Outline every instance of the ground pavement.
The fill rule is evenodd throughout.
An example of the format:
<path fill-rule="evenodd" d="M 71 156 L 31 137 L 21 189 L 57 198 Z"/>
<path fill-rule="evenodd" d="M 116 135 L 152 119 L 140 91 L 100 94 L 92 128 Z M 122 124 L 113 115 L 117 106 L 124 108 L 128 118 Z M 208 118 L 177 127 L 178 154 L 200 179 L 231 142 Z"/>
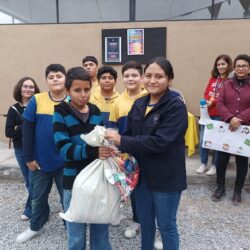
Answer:
<path fill-rule="evenodd" d="M 227 250 L 250 250 L 250 186 L 249 173 L 247 178 L 243 193 L 243 204 L 238 207 L 232 205 L 231 201 L 235 176 L 235 169 L 233 156 L 227 172 L 227 179 L 226 188 L 227 194 L 221 202 L 215 203 L 210 200 L 211 193 L 215 186 L 216 176 L 210 177 L 206 175 L 197 175 L 195 172 L 199 165 L 199 155 L 195 154 L 194 156 L 186 158 L 187 171 L 188 189 L 183 193 L 178 214 L 178 224 L 180 235 L 180 250 L 219 250 L 223 249 Z M 15 241 L 17 235 L 28 227 L 29 223 L 20 221 L 20 217 L 27 195 L 22 181 L 22 177 L 16 161 L 14 155 L 13 149 L 8 149 L 8 144 L 0 141 L 0 205 L 1 203 L 0 216 L 1 220 L 0 227 L 0 250 L 13 250 L 17 249 L 34 250 L 43 250 L 66 249 L 66 238 L 65 229 L 62 222 L 58 216 L 61 209 L 57 193 L 54 187 L 50 197 L 51 212 L 50 219 L 46 224 L 44 233 L 40 236 L 24 244 L 17 244 Z M 122 213 L 126 215 L 127 219 L 123 220 L 120 226 L 116 227 L 110 227 L 110 240 L 114 250 L 136 250 L 140 249 L 140 234 L 136 237 L 130 240 L 124 238 L 123 233 L 126 227 L 131 220 L 131 209 L 127 204 L 123 204 L 121 209 Z"/>

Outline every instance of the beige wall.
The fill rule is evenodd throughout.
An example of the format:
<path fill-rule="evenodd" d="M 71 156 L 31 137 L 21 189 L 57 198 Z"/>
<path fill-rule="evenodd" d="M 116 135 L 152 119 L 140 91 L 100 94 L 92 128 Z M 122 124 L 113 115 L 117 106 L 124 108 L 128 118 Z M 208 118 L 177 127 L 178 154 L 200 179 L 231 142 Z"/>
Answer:
<path fill-rule="evenodd" d="M 0 78 L 0 89 L 1 97 L 0 114 L 6 113 L 10 105 L 14 103 L 12 96 L 13 85 L 23 76 L 31 76 L 37 80 L 41 89 L 46 91 L 46 84 L 44 80 L 44 70 L 49 63 L 61 63 L 67 68 L 81 65 L 81 59 L 86 55 L 95 55 L 101 63 L 101 29 L 124 28 L 134 28 L 167 27 L 167 56 L 174 66 L 175 76 L 172 86 L 182 91 L 185 97 L 188 109 L 190 111 L 196 115 L 199 115 L 199 99 L 202 97 L 204 89 L 207 83 L 214 60 L 217 55 L 223 53 L 229 54 L 233 57 L 241 53 L 250 53 L 250 20 L 224 20 L 219 21 L 192 21 L 121 23 L 76 24 L 54 25 L 0 25 L 0 53 L 1 57 Z M 4 129 L 5 119 L 0 115 L 0 140 L 7 140 L 4 136 Z M 118 83 L 118 90 L 122 90 L 121 78 L 119 74 Z M 121 66 L 114 66 L 120 73 Z"/>

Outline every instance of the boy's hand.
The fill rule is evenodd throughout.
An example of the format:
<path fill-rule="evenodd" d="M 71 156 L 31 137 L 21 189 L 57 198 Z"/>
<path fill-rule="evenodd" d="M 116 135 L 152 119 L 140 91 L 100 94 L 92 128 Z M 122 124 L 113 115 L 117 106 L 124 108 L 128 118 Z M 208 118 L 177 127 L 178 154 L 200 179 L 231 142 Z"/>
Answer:
<path fill-rule="evenodd" d="M 37 162 L 35 160 L 27 163 L 25 164 L 28 166 L 29 170 L 34 171 L 40 170 L 41 169 Z"/>
<path fill-rule="evenodd" d="M 98 148 L 99 150 L 99 158 L 103 160 L 105 160 L 107 158 L 112 156 L 112 150 L 111 152 L 110 148 L 104 147 L 100 147 Z"/>

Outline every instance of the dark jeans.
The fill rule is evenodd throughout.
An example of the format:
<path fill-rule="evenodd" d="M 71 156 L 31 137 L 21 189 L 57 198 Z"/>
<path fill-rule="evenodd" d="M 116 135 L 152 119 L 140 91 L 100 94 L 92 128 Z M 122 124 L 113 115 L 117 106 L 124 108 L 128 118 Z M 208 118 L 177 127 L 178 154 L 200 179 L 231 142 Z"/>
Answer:
<path fill-rule="evenodd" d="M 25 207 L 23 213 L 25 215 L 30 218 L 32 213 L 31 210 L 32 210 L 31 206 L 32 196 L 32 189 L 30 183 L 30 171 L 25 162 L 22 148 L 14 148 L 15 156 L 16 158 L 22 173 L 25 183 L 26 188 L 28 192 L 28 197 L 26 201 Z"/>
<path fill-rule="evenodd" d="M 135 189 L 136 202 L 136 206 L 138 218 L 141 226 L 141 250 L 150 250 L 154 249 L 154 242 L 156 227 L 155 219 L 157 220 L 157 224 L 160 232 L 163 244 L 164 250 L 169 250 L 167 249 L 175 250 L 179 250 L 179 236 L 176 221 L 176 216 L 182 192 L 160 192 L 150 191 L 142 181 Z"/>
<path fill-rule="evenodd" d="M 33 193 L 32 206 L 32 216 L 30 222 L 30 229 L 34 231 L 39 231 L 48 220 L 49 218 L 50 208 L 48 202 L 49 193 L 50 193 L 53 183 L 53 179 L 55 182 L 60 196 L 60 200 L 63 205 L 63 190 L 62 185 L 63 175 L 63 171 L 62 169 L 57 171 L 45 173 L 40 170 L 35 171 L 31 171 L 31 181 Z"/>
<path fill-rule="evenodd" d="M 235 155 L 236 161 L 236 165 L 237 167 L 235 185 L 235 190 L 241 191 L 244 185 L 248 170 L 248 158 L 243 156 Z M 230 159 L 230 154 L 228 153 L 222 152 L 218 152 L 218 156 L 217 175 L 217 184 L 220 186 L 224 186 L 227 167 L 228 164 Z"/>
<path fill-rule="evenodd" d="M 132 209 L 133 218 L 133 222 L 139 223 L 137 214 L 136 209 L 135 193 L 135 192 L 136 191 L 133 191 L 130 196 L 131 205 Z"/>
<path fill-rule="evenodd" d="M 68 250 L 85 250 L 86 248 L 86 228 L 87 224 L 85 223 L 80 223 L 70 222 L 66 221 L 67 234 L 68 238 Z M 90 228 L 90 249 L 93 250 L 112 250 L 109 240 L 109 225 L 107 224 L 89 224 Z M 66 190 L 65 188 L 64 193 L 64 211 L 66 212 L 69 208 L 72 195 L 72 191 L 70 190 Z"/>

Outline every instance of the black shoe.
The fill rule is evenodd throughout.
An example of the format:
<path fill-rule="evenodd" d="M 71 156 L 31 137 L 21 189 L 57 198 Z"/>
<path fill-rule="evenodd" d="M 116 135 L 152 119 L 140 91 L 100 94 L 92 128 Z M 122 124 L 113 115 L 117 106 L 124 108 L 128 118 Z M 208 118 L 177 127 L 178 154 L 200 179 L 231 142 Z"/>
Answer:
<path fill-rule="evenodd" d="M 239 206 L 240 205 L 242 200 L 241 196 L 241 192 L 239 191 L 234 191 L 234 194 L 232 200 L 232 204 L 236 206 Z"/>
<path fill-rule="evenodd" d="M 213 192 L 211 197 L 212 201 L 217 202 L 221 200 L 224 195 L 225 197 L 226 191 L 225 193 L 225 188 L 223 187 L 217 187 L 214 192 Z"/>

